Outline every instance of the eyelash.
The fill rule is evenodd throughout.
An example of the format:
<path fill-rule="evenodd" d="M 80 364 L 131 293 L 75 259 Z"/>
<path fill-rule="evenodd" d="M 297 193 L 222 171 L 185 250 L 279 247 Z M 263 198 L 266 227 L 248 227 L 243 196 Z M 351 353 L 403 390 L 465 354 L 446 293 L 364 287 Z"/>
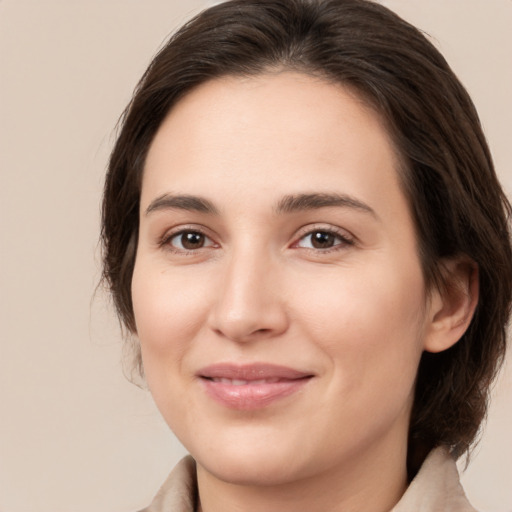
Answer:
<path fill-rule="evenodd" d="M 181 255 L 193 255 L 197 254 L 198 250 L 217 246 L 209 236 L 200 228 L 191 226 L 187 228 L 182 228 L 177 231 L 170 232 L 165 234 L 158 243 L 159 247 Z M 187 234 L 198 235 L 211 242 L 211 244 L 194 249 L 178 248 L 172 245 L 172 240 L 178 237 L 182 237 Z"/>
<path fill-rule="evenodd" d="M 292 247 L 299 247 L 299 243 L 308 237 L 313 236 L 316 232 L 334 237 L 338 241 L 333 246 L 325 248 L 301 247 L 309 251 L 319 252 L 323 254 L 327 254 L 331 252 L 342 250 L 355 244 L 355 239 L 344 230 L 336 229 L 332 227 L 316 226 L 309 226 L 299 237 L 297 241 L 292 244 Z"/>
<path fill-rule="evenodd" d="M 355 244 L 355 240 L 345 231 L 319 226 L 313 226 L 306 229 L 291 246 L 293 248 L 300 248 L 318 253 L 325 254 L 336 251 L 342 250 Z M 161 247 L 181 255 L 193 255 L 202 249 L 215 248 L 219 246 L 200 228 L 195 227 L 183 228 L 177 231 L 166 233 L 157 244 Z M 172 245 L 172 240 L 178 237 L 182 237 L 187 234 L 198 235 L 211 243 L 204 245 L 195 249 L 178 248 Z M 324 248 L 306 247 L 300 247 L 300 242 L 314 235 L 315 233 L 327 235 L 333 237 L 337 242 L 333 246 Z"/>

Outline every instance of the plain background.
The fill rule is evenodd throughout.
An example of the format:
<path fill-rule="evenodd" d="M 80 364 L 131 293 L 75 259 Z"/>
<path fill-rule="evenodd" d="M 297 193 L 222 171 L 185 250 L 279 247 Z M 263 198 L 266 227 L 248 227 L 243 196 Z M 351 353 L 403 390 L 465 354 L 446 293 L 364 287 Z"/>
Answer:
<path fill-rule="evenodd" d="M 94 292 L 100 273 L 98 240 L 100 195 L 107 157 L 112 144 L 116 122 L 142 72 L 166 36 L 201 8 L 212 3 L 204 0 L 0 0 L 0 215 L 1 231 L 0 292 L 0 512 L 132 512 L 146 505 L 183 451 L 159 416 L 148 393 L 126 382 L 121 367 L 122 342 L 118 326 L 104 294 Z M 512 121 L 512 0 L 383 0 L 387 5 L 430 34 L 467 87 L 479 110 L 505 190 L 512 191 L 511 125 Z M 463 479 L 467 492 L 477 508 L 491 512 L 512 512 L 512 367 L 499 380 L 484 436 Z"/>

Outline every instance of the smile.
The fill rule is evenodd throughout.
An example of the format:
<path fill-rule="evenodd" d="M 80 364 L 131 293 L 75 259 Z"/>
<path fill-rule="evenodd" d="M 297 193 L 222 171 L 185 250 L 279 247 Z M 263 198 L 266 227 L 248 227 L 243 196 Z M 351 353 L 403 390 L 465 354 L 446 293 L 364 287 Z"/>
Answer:
<path fill-rule="evenodd" d="M 286 367 L 264 364 L 257 364 L 240 366 L 229 364 L 220 364 L 207 367 L 198 372 L 198 376 L 208 397 L 212 399 L 219 404 L 230 409 L 249 410 L 261 409 L 280 399 L 287 397 L 301 390 L 313 378 L 312 374 Z"/>

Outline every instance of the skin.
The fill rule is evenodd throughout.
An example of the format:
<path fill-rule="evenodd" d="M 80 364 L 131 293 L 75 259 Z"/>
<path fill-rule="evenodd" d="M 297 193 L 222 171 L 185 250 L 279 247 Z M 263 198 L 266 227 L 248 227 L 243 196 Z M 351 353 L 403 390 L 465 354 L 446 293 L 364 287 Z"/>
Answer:
<path fill-rule="evenodd" d="M 449 263 L 462 288 L 474 293 L 427 294 L 417 250 L 415 227 L 399 180 L 396 154 L 379 116 L 346 88 L 301 74 L 282 72 L 250 78 L 229 77 L 210 81 L 191 92 L 175 106 L 161 126 L 148 152 L 142 187 L 139 240 L 132 285 L 133 304 L 147 382 L 164 419 L 197 461 L 200 507 L 204 512 L 237 511 L 389 511 L 407 486 L 406 465 L 407 434 L 418 362 L 424 350 L 439 351 L 456 342 L 466 327 L 477 294 L 466 265 Z M 314 375 L 301 390 L 255 410 L 230 409 L 210 398 L 197 374 L 202 367 L 221 362 L 237 363 L 272 362 Z M 283 209 L 283 199 L 304 194 L 336 194 L 344 199 L 339 205 L 304 204 Z M 171 199 L 177 196 L 193 196 L 209 202 L 212 211 L 198 211 L 196 202 Z M 195 243 L 184 248 L 183 231 L 190 233 Z M 315 245 L 312 233 L 328 242 L 323 246 Z"/>

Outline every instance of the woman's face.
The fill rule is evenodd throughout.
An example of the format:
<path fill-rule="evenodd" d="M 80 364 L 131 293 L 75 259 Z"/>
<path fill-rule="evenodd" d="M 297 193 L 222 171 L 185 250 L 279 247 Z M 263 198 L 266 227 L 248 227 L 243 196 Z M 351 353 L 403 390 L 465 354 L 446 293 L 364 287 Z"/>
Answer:
<path fill-rule="evenodd" d="M 399 182 L 397 159 L 387 133 L 377 115 L 347 89 L 301 74 L 285 72 L 250 78 L 225 78 L 205 83 L 180 101 L 166 118 L 149 149 L 142 186 L 139 240 L 132 285 L 133 303 L 147 381 L 159 409 L 174 432 L 199 463 L 199 469 L 226 481 L 252 483 L 288 482 L 333 471 L 369 467 L 376 456 L 405 461 L 408 425 L 418 362 L 430 334 L 430 314 L 411 215 Z"/>

